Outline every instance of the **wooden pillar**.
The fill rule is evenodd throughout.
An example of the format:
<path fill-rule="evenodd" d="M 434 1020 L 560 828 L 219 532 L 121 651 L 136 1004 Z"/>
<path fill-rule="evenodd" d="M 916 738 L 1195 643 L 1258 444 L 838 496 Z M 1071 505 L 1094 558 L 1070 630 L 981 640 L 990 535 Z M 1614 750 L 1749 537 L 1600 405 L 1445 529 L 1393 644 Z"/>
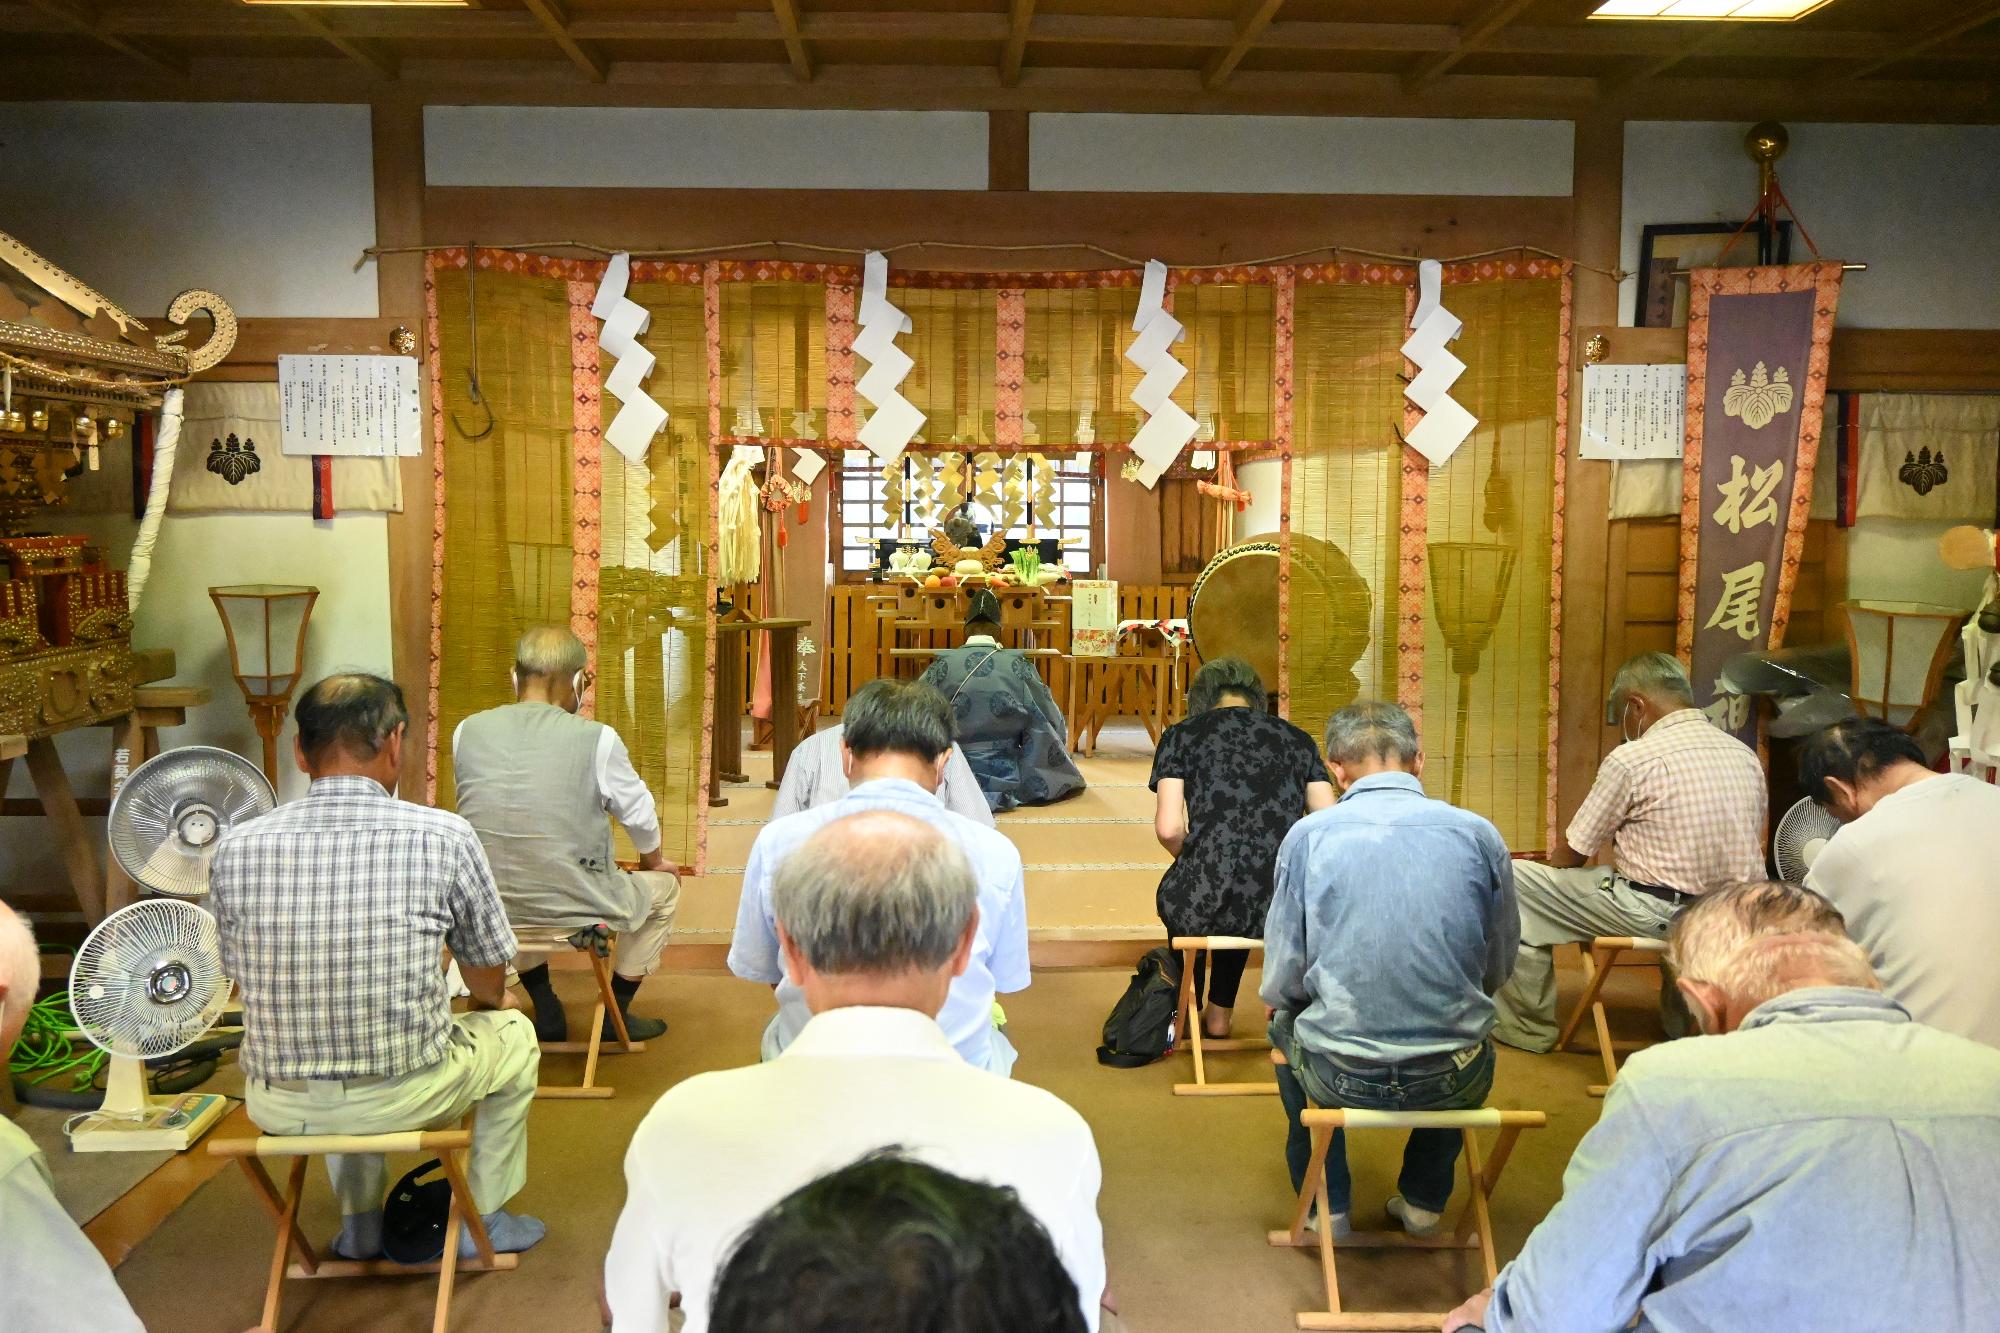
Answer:
<path fill-rule="evenodd" d="M 393 674 L 404 690 L 410 716 L 400 793 L 410 800 L 422 800 L 426 767 L 423 761 L 432 723 L 428 702 L 432 559 L 432 462 L 427 374 L 418 377 L 425 404 L 422 454 L 400 460 L 403 512 L 388 514 L 387 537 Z M 372 119 L 376 243 L 385 247 L 422 243 L 424 175 L 423 108 L 419 101 L 401 98 L 373 104 Z M 399 322 L 424 337 L 424 256 L 412 253 L 376 259 L 379 313 L 384 332 Z"/>
<path fill-rule="evenodd" d="M 1029 113 L 1021 110 L 997 110 L 987 112 L 989 125 L 988 162 L 988 191 L 1025 191 L 1030 188 Z"/>
<path fill-rule="evenodd" d="M 1579 458 L 1582 351 L 1580 344 L 1570 349 L 1572 409 L 1566 484 L 1561 653 L 1560 748 L 1558 768 L 1558 837 L 1587 792 L 1606 744 L 1603 708 L 1604 691 L 1617 664 L 1605 662 L 1607 581 L 1604 554 L 1607 545 L 1610 463 Z M 1575 122 L 1573 181 L 1574 226 L 1571 252 L 1580 265 L 1615 271 L 1620 257 L 1624 121 L 1599 114 Z M 1576 328 L 1616 322 L 1618 286 L 1612 277 L 1580 267 L 1574 273 L 1572 323 Z"/>

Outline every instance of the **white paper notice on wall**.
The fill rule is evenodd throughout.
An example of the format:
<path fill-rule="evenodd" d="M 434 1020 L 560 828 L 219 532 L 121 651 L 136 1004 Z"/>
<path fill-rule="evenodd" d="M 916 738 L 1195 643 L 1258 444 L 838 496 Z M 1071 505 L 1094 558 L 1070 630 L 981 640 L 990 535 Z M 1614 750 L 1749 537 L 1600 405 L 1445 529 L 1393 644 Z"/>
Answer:
<path fill-rule="evenodd" d="M 423 412 L 415 357 L 355 355 L 281 355 L 278 360 L 281 409 L 281 450 L 284 454 L 359 457 L 418 456 L 422 451 Z"/>
<path fill-rule="evenodd" d="M 1678 459 L 1684 455 L 1686 396 L 1686 366 L 1682 364 L 1600 364 L 1586 366 L 1583 375 L 1583 432 L 1580 444 L 1580 457 L 1611 460 Z"/>

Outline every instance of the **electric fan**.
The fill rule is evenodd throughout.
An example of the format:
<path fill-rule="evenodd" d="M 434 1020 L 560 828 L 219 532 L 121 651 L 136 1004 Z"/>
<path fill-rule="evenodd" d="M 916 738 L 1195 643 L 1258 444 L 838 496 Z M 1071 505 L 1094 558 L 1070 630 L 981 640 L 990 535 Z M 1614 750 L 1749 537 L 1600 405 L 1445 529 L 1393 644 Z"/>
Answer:
<path fill-rule="evenodd" d="M 122 869 L 136 883 L 151 891 L 182 897 L 202 896 L 207 893 L 209 864 L 220 836 L 233 826 L 270 811 L 275 805 L 274 789 L 257 766 L 231 751 L 194 745 L 166 751 L 136 768 L 119 788 L 111 804 L 108 825 L 109 846 Z"/>
<path fill-rule="evenodd" d="M 1814 861 L 1841 826 L 1838 820 L 1810 798 L 1802 798 L 1783 815 L 1773 836 L 1773 857 L 1780 880 L 1801 884 Z"/>
<path fill-rule="evenodd" d="M 110 1056 L 106 1093 L 100 1110 L 77 1118 L 69 1129 L 73 1151 L 181 1151 L 195 1141 L 225 1112 L 227 1098 L 209 1092 L 154 1099 L 145 1092 L 144 1060 L 173 1054 L 195 1042 L 220 1016 L 230 987 L 222 972 L 216 923 L 205 909 L 176 899 L 147 899 L 112 913 L 89 934 L 76 954 L 69 980 L 70 1006 L 79 1031 Z"/>

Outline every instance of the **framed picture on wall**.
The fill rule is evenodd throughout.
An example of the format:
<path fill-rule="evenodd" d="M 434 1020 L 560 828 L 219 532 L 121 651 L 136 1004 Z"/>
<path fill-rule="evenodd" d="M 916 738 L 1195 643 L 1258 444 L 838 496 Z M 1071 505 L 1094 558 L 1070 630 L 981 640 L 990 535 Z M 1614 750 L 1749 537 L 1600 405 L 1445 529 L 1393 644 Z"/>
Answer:
<path fill-rule="evenodd" d="M 1792 224 L 1788 221 L 1755 224 L 1731 245 L 1731 238 L 1743 228 L 1741 223 L 1715 222 L 1653 224 L 1643 227 L 1638 261 L 1634 322 L 1639 327 L 1685 327 L 1690 293 L 1686 273 L 1694 267 L 1752 267 L 1762 263 L 1782 264 L 1789 262 Z"/>

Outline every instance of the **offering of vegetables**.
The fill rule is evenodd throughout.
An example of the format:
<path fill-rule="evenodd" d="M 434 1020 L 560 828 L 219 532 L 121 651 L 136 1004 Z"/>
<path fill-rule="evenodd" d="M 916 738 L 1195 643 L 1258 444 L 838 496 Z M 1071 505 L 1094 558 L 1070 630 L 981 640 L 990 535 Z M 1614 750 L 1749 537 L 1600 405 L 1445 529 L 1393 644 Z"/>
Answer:
<path fill-rule="evenodd" d="M 1036 583 L 1041 564 L 1039 553 L 1034 547 L 1023 546 L 1015 549 L 1010 557 L 1016 578 L 1024 585 L 1032 585 Z"/>

